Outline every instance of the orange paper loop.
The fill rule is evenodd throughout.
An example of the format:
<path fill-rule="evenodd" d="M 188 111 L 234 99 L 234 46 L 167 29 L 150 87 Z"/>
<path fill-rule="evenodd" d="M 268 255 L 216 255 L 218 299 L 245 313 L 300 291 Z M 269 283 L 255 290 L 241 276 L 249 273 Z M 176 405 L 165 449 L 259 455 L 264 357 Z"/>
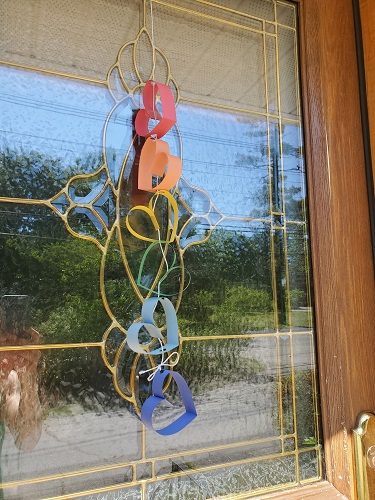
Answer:
<path fill-rule="evenodd" d="M 172 93 L 168 86 L 160 83 L 149 80 L 145 85 L 142 96 L 143 98 L 144 109 L 138 111 L 135 121 L 135 128 L 138 135 L 145 137 L 156 136 L 159 138 L 163 137 L 173 126 L 176 122 L 176 112 L 175 105 Z M 156 107 L 156 97 L 158 93 L 162 104 L 162 114 L 160 114 Z M 150 119 L 159 120 L 159 122 L 150 132 L 148 126 Z"/>
<path fill-rule="evenodd" d="M 182 172 L 182 163 L 180 158 L 169 154 L 169 145 L 164 141 L 157 139 L 148 138 L 143 146 L 140 157 L 138 180 L 138 189 L 153 192 L 161 190 L 170 190 L 177 184 Z M 153 176 L 164 176 L 163 180 L 154 188 L 152 185 Z"/>

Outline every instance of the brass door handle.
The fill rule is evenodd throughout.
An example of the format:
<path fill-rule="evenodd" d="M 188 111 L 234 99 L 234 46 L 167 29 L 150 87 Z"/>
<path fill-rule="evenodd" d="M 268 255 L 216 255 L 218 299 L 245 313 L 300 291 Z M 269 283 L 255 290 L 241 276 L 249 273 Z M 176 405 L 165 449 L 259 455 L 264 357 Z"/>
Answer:
<path fill-rule="evenodd" d="M 357 486 L 358 500 L 371 500 L 375 499 L 375 414 L 368 412 L 363 412 L 358 416 L 356 426 L 353 430 L 354 434 L 355 456 L 356 466 Z"/>

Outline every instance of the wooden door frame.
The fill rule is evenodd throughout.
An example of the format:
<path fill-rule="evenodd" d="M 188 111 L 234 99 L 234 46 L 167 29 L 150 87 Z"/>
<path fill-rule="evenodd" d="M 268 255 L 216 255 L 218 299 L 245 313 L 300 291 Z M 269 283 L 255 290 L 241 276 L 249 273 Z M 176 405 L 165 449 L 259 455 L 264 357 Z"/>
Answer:
<path fill-rule="evenodd" d="M 335 495 L 339 492 L 351 499 L 356 498 L 352 432 L 358 414 L 365 410 L 375 410 L 375 385 L 373 381 L 372 369 L 375 352 L 375 285 L 366 176 L 359 90 L 354 17 L 352 0 L 299 0 L 300 18 L 300 51 L 306 154 L 313 279 L 314 287 L 318 362 L 320 377 L 321 407 L 326 475 L 329 490 Z M 316 486 L 311 498 L 329 498 L 326 481 Z M 300 498 L 298 491 L 287 498 Z M 286 498 L 279 494 L 276 498 Z"/>
<path fill-rule="evenodd" d="M 375 353 L 375 289 L 363 139 L 360 103 L 353 5 L 351 0 L 302 0 L 301 5 L 301 62 L 305 117 L 306 157 L 308 176 L 312 257 L 322 417 L 327 480 L 349 498 L 356 498 L 352 432 L 358 414 L 364 410 L 375 410 L 375 390 L 371 370 Z"/>

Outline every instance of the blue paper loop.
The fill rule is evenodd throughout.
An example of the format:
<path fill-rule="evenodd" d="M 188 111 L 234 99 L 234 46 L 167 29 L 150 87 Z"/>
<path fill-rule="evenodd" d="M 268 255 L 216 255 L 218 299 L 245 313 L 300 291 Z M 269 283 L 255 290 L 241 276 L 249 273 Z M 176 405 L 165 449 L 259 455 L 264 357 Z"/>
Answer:
<path fill-rule="evenodd" d="M 173 349 L 179 345 L 178 326 L 176 312 L 173 305 L 169 299 L 158 297 L 150 297 L 143 303 L 141 315 L 142 315 L 142 322 L 133 323 L 129 328 L 127 334 L 127 342 L 129 347 L 135 352 L 142 354 L 158 355 Z M 144 349 L 139 342 L 139 332 L 143 326 L 152 337 L 162 339 L 163 337 L 160 331 L 155 324 L 153 317 L 157 304 L 160 300 L 166 316 L 167 336 L 167 341 L 165 345 L 149 352 Z"/>
<path fill-rule="evenodd" d="M 162 372 L 158 371 L 154 377 L 152 387 L 153 395 L 148 398 L 143 405 L 141 412 L 141 419 L 145 426 L 150 429 L 155 430 L 158 434 L 166 436 L 174 434 L 182 430 L 196 418 L 197 414 L 193 399 L 189 388 L 184 378 L 179 373 L 168 370 Z M 173 377 L 178 387 L 186 410 L 184 414 L 179 417 L 173 422 L 167 426 L 161 429 L 154 429 L 152 422 L 152 416 L 155 409 L 159 404 L 165 400 L 163 392 L 163 383 L 165 379 L 169 375 Z"/>

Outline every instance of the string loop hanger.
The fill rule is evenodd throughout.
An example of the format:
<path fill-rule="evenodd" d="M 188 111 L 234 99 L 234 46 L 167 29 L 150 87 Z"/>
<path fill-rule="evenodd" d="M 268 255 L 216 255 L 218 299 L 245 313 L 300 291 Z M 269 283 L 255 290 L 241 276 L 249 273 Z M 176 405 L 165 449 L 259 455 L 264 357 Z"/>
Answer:
<path fill-rule="evenodd" d="M 162 351 L 162 358 L 160 363 L 156 366 L 146 370 L 142 370 L 138 373 L 141 375 L 151 372 L 147 379 L 150 383 L 159 371 L 162 372 L 163 369 L 167 367 L 173 367 L 177 365 L 179 361 L 180 357 L 179 353 L 175 351 L 175 352 L 171 353 L 168 357 L 164 359 L 165 354 L 162 341 L 158 338 Z"/>
<path fill-rule="evenodd" d="M 151 35 L 152 55 L 153 62 L 152 73 L 152 80 L 155 80 L 156 57 L 156 49 L 154 41 L 154 23 L 153 8 L 153 4 L 152 0 L 150 0 L 151 30 Z"/>

